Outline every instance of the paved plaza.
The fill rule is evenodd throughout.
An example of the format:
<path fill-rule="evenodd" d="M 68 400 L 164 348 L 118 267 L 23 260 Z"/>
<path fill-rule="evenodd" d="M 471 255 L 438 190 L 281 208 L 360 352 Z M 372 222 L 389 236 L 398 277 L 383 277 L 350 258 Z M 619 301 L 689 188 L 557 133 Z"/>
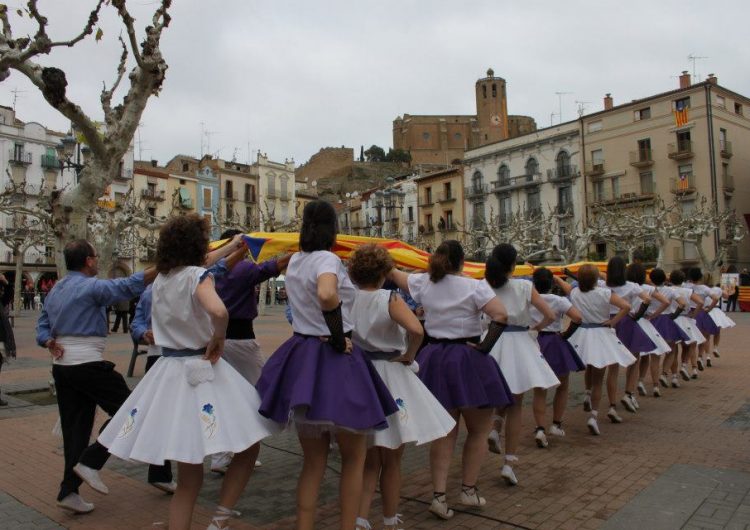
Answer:
<path fill-rule="evenodd" d="M 566 438 L 552 438 L 549 449 L 539 450 L 533 442 L 530 406 L 524 410 L 525 433 L 516 470 L 521 485 L 508 488 L 500 478 L 501 456 L 489 455 L 478 485 L 488 504 L 483 511 L 460 510 L 451 521 L 439 521 L 427 513 L 431 490 L 426 448 L 408 448 L 405 455 L 401 510 L 405 529 L 483 530 L 508 528 L 551 529 L 660 529 L 735 528 L 750 529 L 750 367 L 746 341 L 750 336 L 750 315 L 734 313 L 739 326 L 724 333 L 720 359 L 697 380 L 686 383 L 679 389 L 665 389 L 662 398 L 643 397 L 638 415 L 620 411 L 626 421 L 618 426 L 601 420 L 602 437 L 589 436 L 580 404 L 582 376 L 574 376 L 570 408 L 565 420 Z M 51 433 L 57 418 L 56 405 L 45 404 L 45 394 L 24 394 L 48 387 L 50 362 L 46 351 L 35 346 L 33 336 L 36 314 L 26 312 L 16 322 L 19 359 L 3 368 L 0 385 L 11 404 L 0 412 L 0 529 L 84 528 L 89 529 L 166 528 L 169 497 L 146 484 L 146 466 L 111 459 L 101 474 L 111 490 L 108 496 L 99 495 L 84 485 L 80 492 L 97 507 L 91 515 L 71 516 L 54 506 L 63 465 L 62 440 Z M 286 434 L 266 440 L 261 449 L 262 466 L 256 470 L 237 508 L 243 514 L 231 528 L 262 530 L 294 528 L 295 487 L 302 460 L 299 445 L 293 435 Z M 321 494 L 318 529 L 337 529 L 337 486 L 339 458 L 332 452 Z M 280 308 L 273 308 L 255 324 L 264 352 L 271 353 L 291 332 Z M 207 471 L 195 518 L 195 529 L 205 529 L 216 501 L 221 479 Z M 122 373 L 126 373 L 132 346 L 128 334 L 111 334 L 106 357 L 115 362 Z M 457 454 L 450 475 L 448 497 L 455 509 L 460 485 L 460 461 Z M 381 514 L 379 500 L 374 506 L 371 521 L 380 529 Z M 145 358 L 138 359 L 132 385 L 142 376 Z"/>

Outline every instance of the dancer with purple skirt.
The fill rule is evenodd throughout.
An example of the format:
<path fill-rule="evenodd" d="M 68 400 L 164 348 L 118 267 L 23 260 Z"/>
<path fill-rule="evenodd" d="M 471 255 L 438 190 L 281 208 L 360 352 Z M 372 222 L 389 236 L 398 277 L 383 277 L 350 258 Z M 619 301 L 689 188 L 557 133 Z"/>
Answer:
<path fill-rule="evenodd" d="M 319 200 L 308 203 L 304 208 L 300 236 L 300 251 L 290 258 L 286 276 L 286 286 L 294 317 L 293 322 L 294 335 L 278 348 L 264 365 L 257 387 L 262 398 L 260 414 L 280 424 L 294 423 L 305 456 L 297 490 L 297 530 L 310 530 L 314 528 L 319 489 L 326 467 L 331 438 L 335 435 L 342 458 L 340 485 L 340 529 L 347 530 L 354 528 L 362 492 L 364 463 L 366 455 L 366 435 L 388 427 L 386 417 L 398 411 L 398 407 L 375 369 L 359 347 L 352 345 L 350 337 L 354 325 L 351 316 L 356 291 L 340 258 L 331 252 L 337 236 L 337 216 L 332 204 Z"/>
<path fill-rule="evenodd" d="M 460 504 L 473 507 L 483 507 L 487 501 L 478 494 L 477 483 L 479 473 L 487 452 L 486 440 L 490 430 L 494 408 L 504 408 L 513 403 L 512 394 L 497 364 L 488 354 L 501 335 L 507 316 L 505 309 L 486 282 L 462 276 L 465 252 L 458 241 L 448 240 L 442 242 L 430 258 L 427 273 L 408 274 L 394 269 L 388 277 L 406 292 L 425 310 L 425 327 L 430 340 L 416 358 L 420 366 L 419 377 L 457 422 L 463 417 L 468 433 L 463 449 Z M 448 506 L 446 496 L 447 477 L 458 434 L 458 424 L 447 436 L 431 442 L 430 457 L 433 488 L 433 498 L 429 511 L 439 518 L 450 519 L 455 513 Z M 481 330 L 480 316 L 484 312 L 491 320 L 486 336 L 478 346 Z"/>
<path fill-rule="evenodd" d="M 709 348 L 711 343 L 711 337 L 717 334 L 721 330 L 710 316 L 709 312 L 715 308 L 719 302 L 720 298 L 712 293 L 710 287 L 706 285 L 702 271 L 697 266 L 689 269 L 687 275 L 689 283 L 685 282 L 685 286 L 691 288 L 703 301 L 703 308 L 695 313 L 696 324 L 705 340 L 699 344 L 695 355 L 691 357 L 691 363 L 693 372 L 691 378 L 696 379 L 698 375 L 698 370 L 703 371 L 707 361 Z"/>
<path fill-rule="evenodd" d="M 694 292 L 692 288 L 685 283 L 685 274 L 679 270 L 675 270 L 670 273 L 670 282 L 674 291 L 688 302 L 688 313 L 679 315 L 674 322 L 691 337 L 689 341 L 683 341 L 681 349 L 681 361 L 677 354 L 672 360 L 672 373 L 676 376 L 678 364 L 680 374 L 685 381 L 692 379 L 687 364 L 694 361 L 697 356 L 697 347 L 707 341 L 698 328 L 695 317 L 702 310 L 704 299 Z M 697 378 L 697 370 L 694 369 L 694 378 Z M 676 386 L 674 377 L 672 387 Z"/>

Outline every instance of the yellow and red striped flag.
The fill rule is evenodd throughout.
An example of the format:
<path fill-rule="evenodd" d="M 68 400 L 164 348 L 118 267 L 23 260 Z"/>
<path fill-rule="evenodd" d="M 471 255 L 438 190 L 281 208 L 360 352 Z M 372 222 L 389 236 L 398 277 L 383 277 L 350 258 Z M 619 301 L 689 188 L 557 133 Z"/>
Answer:
<path fill-rule="evenodd" d="M 688 112 L 688 107 L 682 107 L 684 108 L 674 110 L 673 112 L 676 126 L 679 127 L 683 126 L 687 124 L 689 119 Z"/>

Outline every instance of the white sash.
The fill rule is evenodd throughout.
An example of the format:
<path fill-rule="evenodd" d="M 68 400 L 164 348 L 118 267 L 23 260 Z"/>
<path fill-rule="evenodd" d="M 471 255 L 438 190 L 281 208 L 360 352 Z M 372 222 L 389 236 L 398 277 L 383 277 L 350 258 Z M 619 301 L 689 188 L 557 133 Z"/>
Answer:
<path fill-rule="evenodd" d="M 63 365 L 74 365 L 103 360 L 103 354 L 106 344 L 106 337 L 92 336 L 85 337 L 79 336 L 63 336 L 56 339 L 57 343 L 63 347 L 64 352 L 61 358 L 54 360 L 54 364 Z"/>

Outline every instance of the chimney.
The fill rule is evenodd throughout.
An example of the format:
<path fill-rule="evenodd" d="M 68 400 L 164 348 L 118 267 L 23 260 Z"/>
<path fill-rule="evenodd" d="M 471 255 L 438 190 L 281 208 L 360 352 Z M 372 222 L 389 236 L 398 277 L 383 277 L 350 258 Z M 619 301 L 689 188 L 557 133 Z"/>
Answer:
<path fill-rule="evenodd" d="M 717 85 L 718 83 L 718 78 L 714 75 L 716 74 L 710 73 L 712 74 L 709 74 L 706 80 L 709 83 L 713 85 Z"/>
<path fill-rule="evenodd" d="M 682 73 L 679 77 L 679 85 L 681 89 L 687 88 L 690 87 L 691 83 L 691 76 L 688 71 L 682 71 Z"/>
<path fill-rule="evenodd" d="M 604 110 L 609 110 L 613 108 L 613 98 L 612 98 L 610 93 L 607 93 L 604 98 Z"/>
<path fill-rule="evenodd" d="M 158 161 L 154 159 L 152 159 L 151 162 L 151 167 L 156 168 L 158 167 Z"/>

